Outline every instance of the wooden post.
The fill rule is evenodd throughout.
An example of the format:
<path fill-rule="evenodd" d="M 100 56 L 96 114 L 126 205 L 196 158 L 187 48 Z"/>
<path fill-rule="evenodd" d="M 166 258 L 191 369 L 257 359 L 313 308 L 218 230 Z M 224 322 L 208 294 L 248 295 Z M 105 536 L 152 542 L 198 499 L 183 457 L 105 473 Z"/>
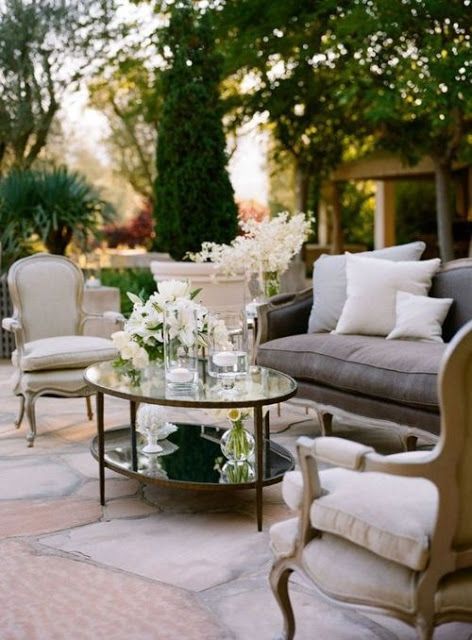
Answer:
<path fill-rule="evenodd" d="M 378 249 L 391 246 L 395 244 L 395 185 L 393 181 L 382 180 L 376 182 L 375 209 L 374 246 Z"/>

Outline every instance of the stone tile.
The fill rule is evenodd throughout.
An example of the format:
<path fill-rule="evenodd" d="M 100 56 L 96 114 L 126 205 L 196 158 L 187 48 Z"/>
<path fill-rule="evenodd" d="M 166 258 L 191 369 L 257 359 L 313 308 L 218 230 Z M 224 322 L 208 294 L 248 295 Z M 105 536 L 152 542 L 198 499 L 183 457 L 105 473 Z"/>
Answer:
<path fill-rule="evenodd" d="M 135 495 L 138 491 L 141 485 L 138 481 L 128 478 L 119 476 L 118 478 L 116 473 L 114 477 L 106 480 L 106 500 L 115 498 Z M 93 499 L 99 500 L 99 483 L 98 479 L 93 479 L 85 482 L 73 495 L 79 497 L 89 497 Z"/>
<path fill-rule="evenodd" d="M 248 580 L 238 580 L 226 585 L 212 589 L 204 593 L 201 597 L 214 612 L 217 618 L 226 626 L 232 630 L 237 640 L 246 640 L 250 638 L 275 638 L 282 630 L 282 616 L 268 585 L 267 578 L 256 578 Z M 291 586 L 290 593 L 296 618 L 296 640 L 361 640 L 398 640 L 393 634 L 373 621 L 352 610 L 343 609 L 333 606 L 314 596 Z"/>
<path fill-rule="evenodd" d="M 103 522 L 72 530 L 64 534 L 43 537 L 41 541 L 44 545 L 70 553 L 79 554 L 100 563 L 194 591 L 200 591 L 228 581 L 267 566 L 271 557 L 267 533 L 258 533 L 253 520 L 236 514 L 196 514 L 186 515 L 161 513 L 144 519 L 135 520 L 131 519 Z"/>
<path fill-rule="evenodd" d="M 91 455 L 90 451 L 87 450 L 79 453 L 66 454 L 60 457 L 62 460 L 74 470 L 78 472 L 83 476 L 90 478 L 98 478 L 99 474 L 99 470 L 98 461 Z M 115 479 L 123 476 L 107 468 L 105 470 L 105 478 Z"/>
<path fill-rule="evenodd" d="M 109 520 L 123 518 L 132 518 L 148 516 L 148 515 L 156 513 L 157 508 L 145 502 L 137 496 L 136 497 L 120 498 L 109 500 L 103 510 L 105 520 Z"/>
<path fill-rule="evenodd" d="M 86 524 L 97 521 L 102 517 L 102 511 L 98 501 L 86 500 L 79 500 L 68 497 L 50 500 L 38 500 L 4 501 L 0 502 L 0 537 L 37 535 Z"/>
<path fill-rule="evenodd" d="M 0 559 L 3 577 L 0 581 L 0 598 L 2 603 L 1 636 L 3 640 L 92 640 L 111 637 L 115 640 L 170 640 L 174 639 L 197 640 L 230 640 L 231 635 L 219 625 L 214 616 L 191 595 L 175 588 L 90 564 L 35 551 L 23 543 L 8 541 L 0 543 Z"/>
<path fill-rule="evenodd" d="M 49 459 L 33 458 L 29 456 L 11 460 L 6 458 L 1 461 L 2 472 L 0 482 L 0 499 L 28 499 L 57 497 L 67 495 L 73 492 L 81 483 L 80 475 L 63 463 Z"/>

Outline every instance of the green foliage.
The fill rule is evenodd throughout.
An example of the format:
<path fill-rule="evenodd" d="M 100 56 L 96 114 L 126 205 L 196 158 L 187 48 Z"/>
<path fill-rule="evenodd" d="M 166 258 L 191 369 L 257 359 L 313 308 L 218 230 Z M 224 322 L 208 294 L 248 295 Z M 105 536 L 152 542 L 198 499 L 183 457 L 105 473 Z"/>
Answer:
<path fill-rule="evenodd" d="M 133 308 L 133 304 L 127 295 L 128 292 L 134 293 L 143 299 L 147 299 L 152 293 L 156 291 L 156 284 L 153 276 L 150 270 L 146 268 L 120 269 L 101 269 L 101 283 L 106 286 L 116 287 L 120 288 L 121 311 L 125 316 L 129 316 Z"/>
<path fill-rule="evenodd" d="M 99 61 L 103 49 L 110 36 L 110 16 L 115 0 L 42 0 L 36 3 L 25 0 L 4 0 L 0 6 L 0 174 L 11 167 L 29 168 L 46 144 L 53 120 L 58 112 L 64 92 L 74 86 Z"/>
<path fill-rule="evenodd" d="M 39 238 L 51 253 L 64 254 L 67 247 L 73 238 L 83 246 L 90 237 L 96 236 L 103 221 L 110 220 L 113 215 L 113 210 L 79 174 L 70 172 L 64 168 L 57 168 L 50 170 L 14 170 L 0 180 L 0 239 L 7 255 L 7 260 L 11 262 L 27 252 L 33 235 Z"/>
<path fill-rule="evenodd" d="M 341 200 L 341 211 L 345 242 L 349 244 L 360 244 L 369 249 L 373 249 L 374 233 L 374 191 L 372 182 L 360 182 L 352 183 L 348 182 L 343 184 L 340 196 Z"/>
<path fill-rule="evenodd" d="M 112 151 L 114 169 L 126 179 L 136 192 L 142 195 L 148 200 L 153 198 L 155 174 L 155 150 L 160 99 L 154 78 L 155 71 L 147 67 L 144 61 L 137 57 L 118 61 L 111 75 L 104 75 L 90 84 L 91 103 L 93 107 L 101 110 L 107 118 L 110 128 L 108 143 Z"/>
<path fill-rule="evenodd" d="M 418 239 L 418 236 L 424 236 L 433 235 L 437 232 L 437 228 L 435 215 L 435 191 L 434 184 L 430 181 L 406 181 L 397 184 L 395 192 L 396 222 L 396 234 L 398 243 L 406 243 Z"/>
<path fill-rule="evenodd" d="M 226 169 L 225 138 L 221 122 L 222 112 L 219 93 L 220 71 L 220 59 L 215 50 L 213 33 L 209 13 L 200 14 L 193 8 L 190 0 L 183 0 L 173 5 L 169 25 L 162 35 L 162 52 L 169 58 L 169 66 L 162 76 L 163 105 L 160 120 L 157 149 L 156 214 L 156 231 L 158 248 L 166 250 L 176 259 L 182 259 L 186 252 L 199 250 L 203 241 L 228 243 L 237 235 L 237 213 L 233 191 Z"/>

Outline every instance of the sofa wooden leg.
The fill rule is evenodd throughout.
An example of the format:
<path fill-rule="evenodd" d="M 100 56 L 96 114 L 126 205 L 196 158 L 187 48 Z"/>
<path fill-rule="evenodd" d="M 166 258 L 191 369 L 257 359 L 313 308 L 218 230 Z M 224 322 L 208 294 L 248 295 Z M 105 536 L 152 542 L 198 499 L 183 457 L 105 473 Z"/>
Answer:
<path fill-rule="evenodd" d="M 409 451 L 416 451 L 417 444 L 418 438 L 417 436 L 412 434 L 407 434 L 402 440 L 404 450 L 408 452 Z"/>
<path fill-rule="evenodd" d="M 318 412 L 320 423 L 322 436 L 332 436 L 332 422 L 333 418 L 332 414 L 325 412 Z"/>

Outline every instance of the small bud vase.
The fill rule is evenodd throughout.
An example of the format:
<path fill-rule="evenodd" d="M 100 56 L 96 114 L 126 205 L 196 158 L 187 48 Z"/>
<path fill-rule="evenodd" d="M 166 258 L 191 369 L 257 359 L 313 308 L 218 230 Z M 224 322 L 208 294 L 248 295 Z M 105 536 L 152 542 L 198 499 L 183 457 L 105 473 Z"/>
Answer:
<path fill-rule="evenodd" d="M 241 420 L 240 421 L 231 423 L 233 426 L 224 433 L 221 439 L 220 446 L 224 455 L 228 460 L 237 462 L 246 461 L 253 456 L 255 447 L 255 440 L 252 434 L 245 429 Z"/>

